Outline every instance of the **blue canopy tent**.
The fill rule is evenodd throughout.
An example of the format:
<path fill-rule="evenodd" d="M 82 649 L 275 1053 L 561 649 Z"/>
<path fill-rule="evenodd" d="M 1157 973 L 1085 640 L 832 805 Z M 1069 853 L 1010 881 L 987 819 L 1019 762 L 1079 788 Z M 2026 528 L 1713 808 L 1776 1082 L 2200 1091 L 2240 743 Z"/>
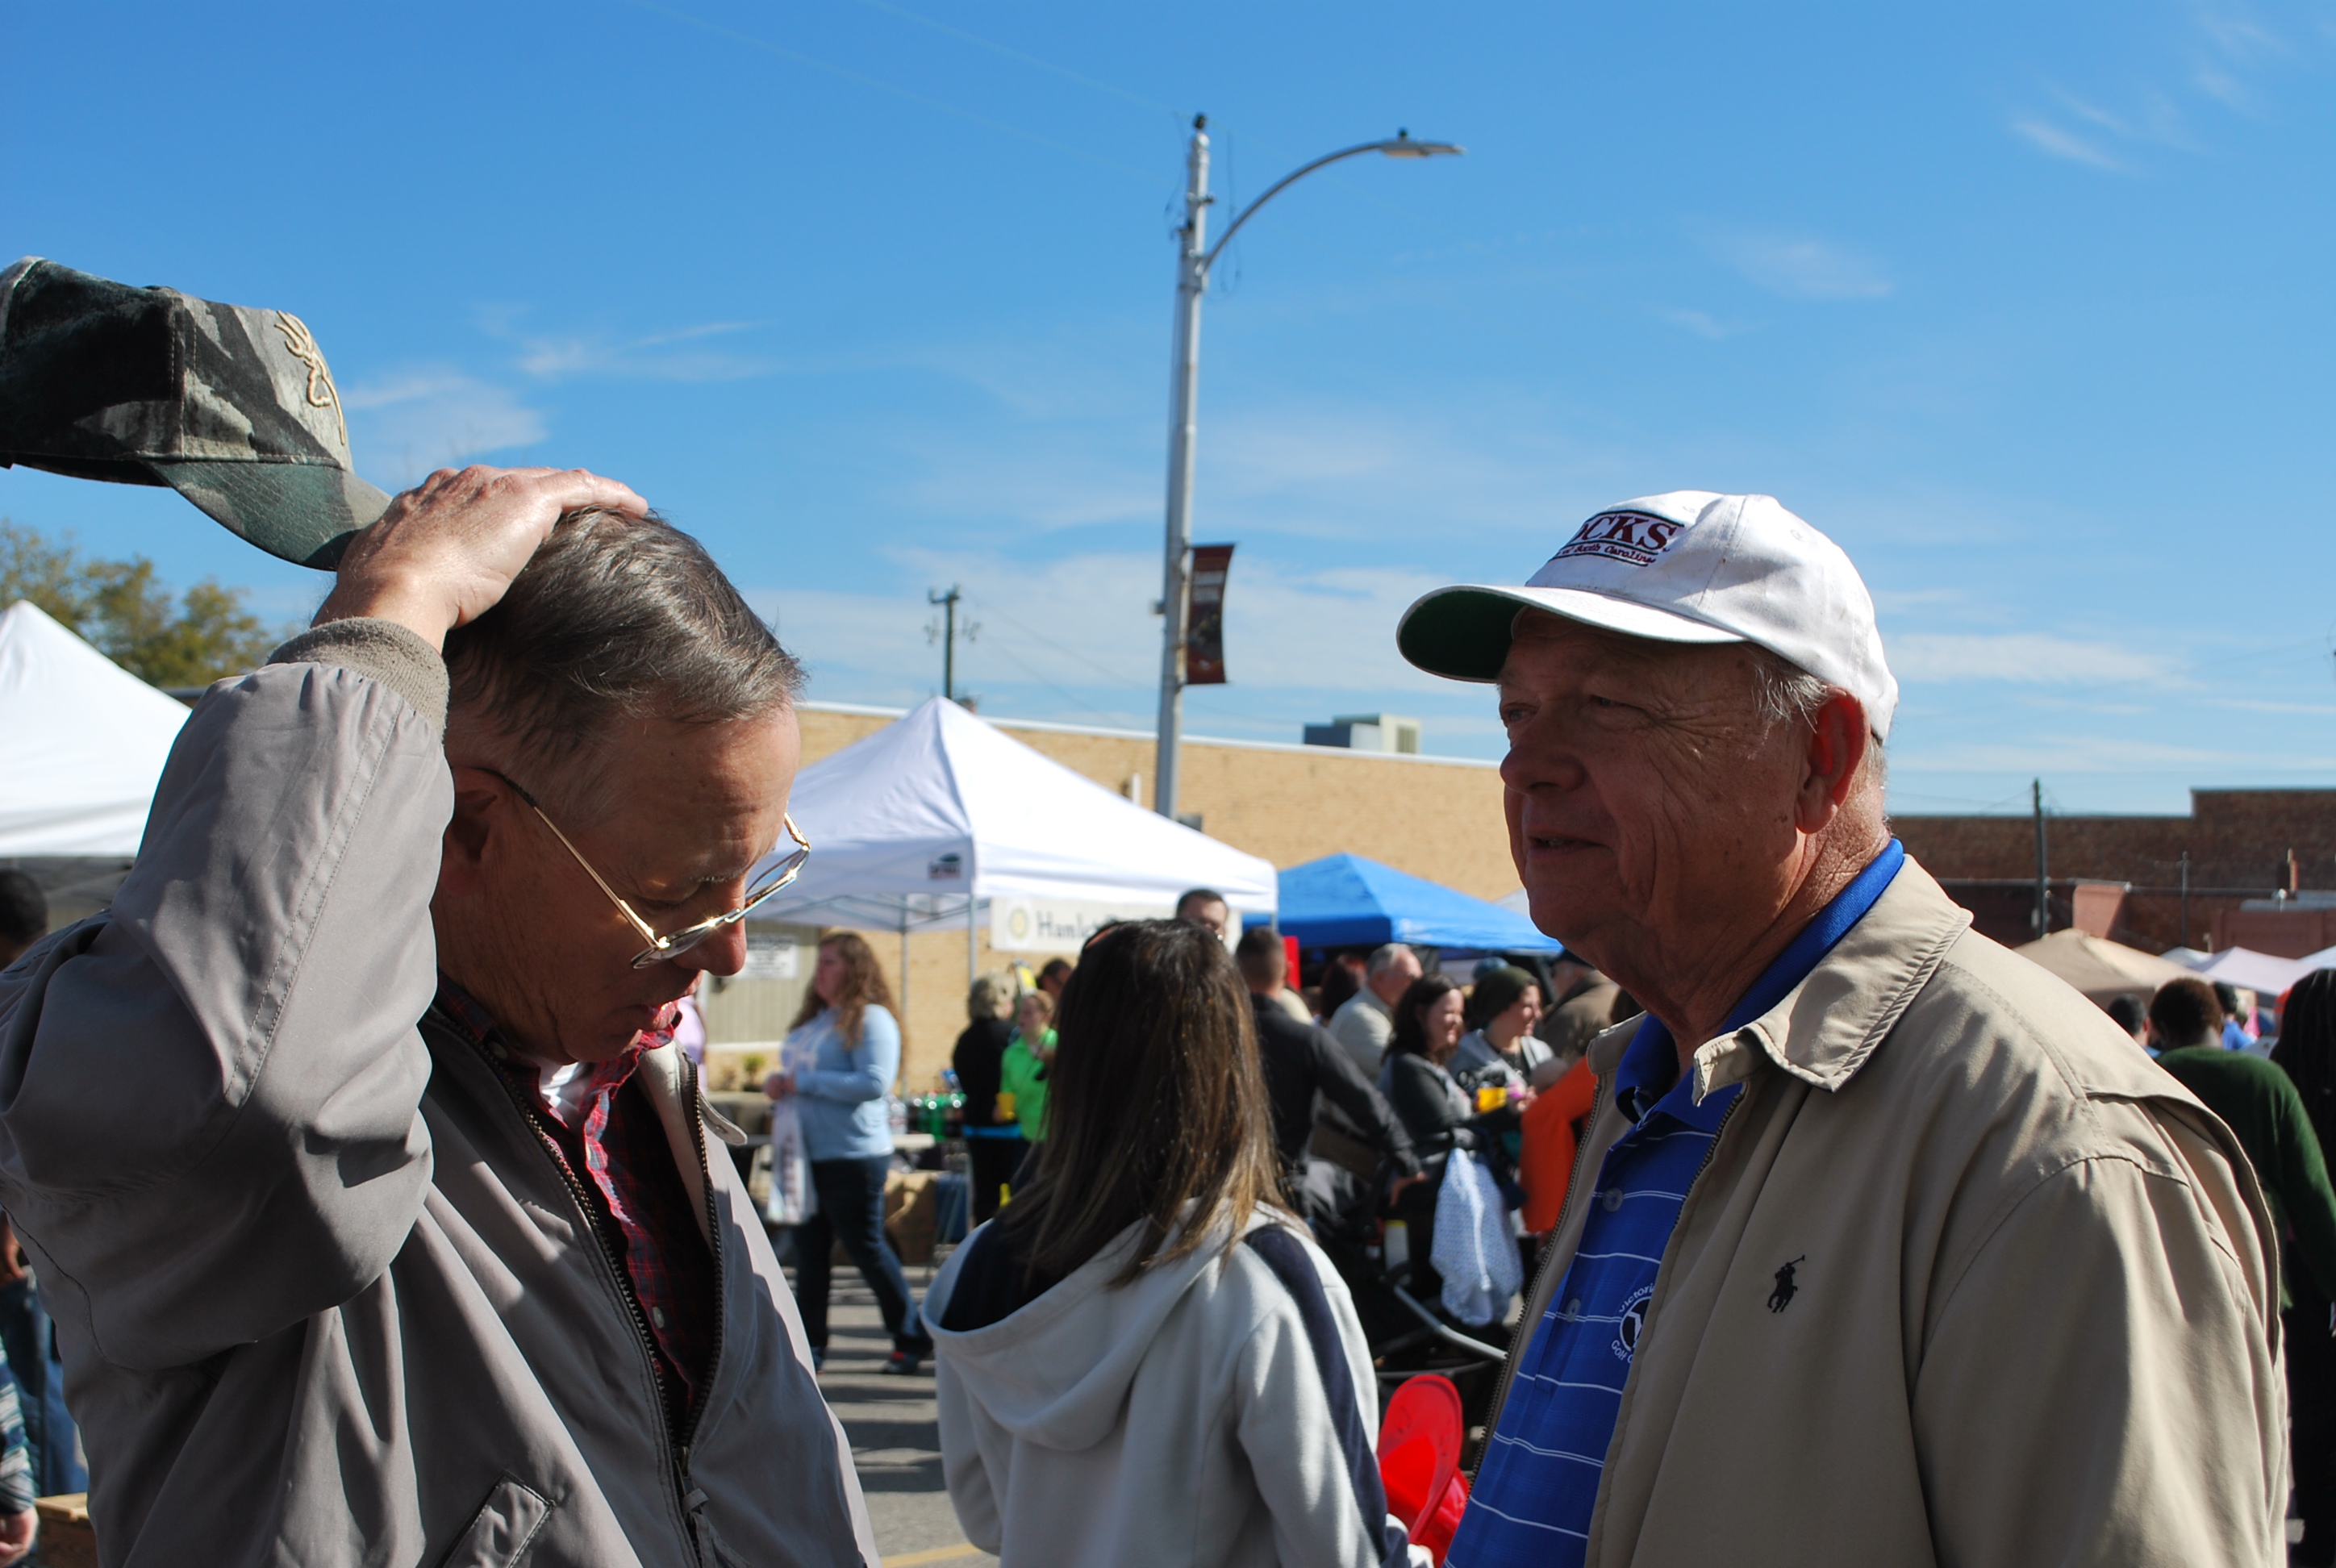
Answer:
<path fill-rule="evenodd" d="M 1520 913 L 1350 853 L 1339 853 L 1279 872 L 1278 930 L 1307 949 L 1377 945 L 1395 941 L 1441 949 L 1498 952 L 1560 953 L 1563 945 L 1541 932 Z"/>

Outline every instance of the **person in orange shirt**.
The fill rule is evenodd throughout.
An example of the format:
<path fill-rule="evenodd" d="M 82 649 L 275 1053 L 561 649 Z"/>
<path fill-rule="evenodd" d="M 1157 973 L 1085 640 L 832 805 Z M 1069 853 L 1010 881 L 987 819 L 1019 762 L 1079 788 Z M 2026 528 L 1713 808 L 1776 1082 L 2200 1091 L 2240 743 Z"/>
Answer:
<path fill-rule="evenodd" d="M 1534 1097 L 1523 1113 L 1519 1179 L 1527 1195 L 1522 1219 L 1526 1232 L 1540 1236 L 1554 1227 L 1561 1213 L 1572 1177 L 1576 1154 L 1575 1125 L 1591 1115 L 1595 1091 L 1595 1078 L 1584 1056 L 1553 1085 Z"/>

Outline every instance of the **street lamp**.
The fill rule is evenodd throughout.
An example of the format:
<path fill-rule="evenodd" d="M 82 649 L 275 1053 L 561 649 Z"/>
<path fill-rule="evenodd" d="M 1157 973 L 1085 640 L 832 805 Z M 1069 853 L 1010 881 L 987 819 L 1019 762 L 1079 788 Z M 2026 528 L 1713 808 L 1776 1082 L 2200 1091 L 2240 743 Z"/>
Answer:
<path fill-rule="evenodd" d="M 1213 264 L 1233 235 L 1267 202 L 1295 181 L 1333 162 L 1368 153 L 1410 159 L 1462 154 L 1465 150 L 1453 143 L 1415 141 L 1403 130 L 1397 138 L 1348 147 L 1309 162 L 1271 186 L 1236 216 L 1212 248 L 1205 246 L 1204 212 L 1213 200 L 1207 192 L 1209 150 L 1205 115 L 1195 116 L 1189 153 L 1185 223 L 1181 227 L 1169 453 L 1163 582 L 1160 609 L 1164 622 L 1156 760 L 1155 810 L 1173 820 L 1176 814 L 1185 648 L 1189 628 L 1189 563 L 1201 304 Z"/>

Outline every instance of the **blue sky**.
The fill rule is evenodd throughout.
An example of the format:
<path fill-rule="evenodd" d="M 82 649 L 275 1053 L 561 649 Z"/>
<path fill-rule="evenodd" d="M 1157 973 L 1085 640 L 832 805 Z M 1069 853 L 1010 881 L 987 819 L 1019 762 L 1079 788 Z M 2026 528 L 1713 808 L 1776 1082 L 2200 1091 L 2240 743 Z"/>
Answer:
<path fill-rule="evenodd" d="M 905 705 L 939 687 L 927 589 L 962 583 L 981 631 L 960 666 L 988 714 L 1150 726 L 1176 200 L 1190 114 L 1211 115 L 1219 196 L 1251 197 L 1299 161 L 1397 129 L 1467 144 L 1465 160 L 1351 161 L 1280 197 L 1228 253 L 1204 325 L 1195 538 L 1234 541 L 1226 687 L 1192 694 L 1191 731 L 1288 740 L 1337 711 L 1417 714 L 1433 752 L 1497 755 L 1489 694 L 1420 677 L 1393 654 L 1393 621 L 1418 591 L 1455 579 L 1519 579 L 1600 506 L 1673 487 L 1771 492 L 1843 543 L 1868 577 L 1905 697 L 1892 747 L 1897 810 L 2020 809 L 2032 774 L 2066 810 L 2183 810 L 2188 785 L 2328 785 L 2336 771 L 2336 604 L 2331 591 L 2336 6 L 2324 5 L 1341 5 L 582 0 L 568 5 L 43 5 L 0 0 L 15 70 L 0 106 L 0 251 L 305 317 L 333 361 L 362 472 L 393 488 L 454 459 L 583 464 L 625 478 L 705 541 L 814 668 L 814 696 Z M 322 580 L 255 554 L 168 493 L 85 483 L 0 470 L 0 515 L 249 589 L 269 615 L 305 614 Z"/>

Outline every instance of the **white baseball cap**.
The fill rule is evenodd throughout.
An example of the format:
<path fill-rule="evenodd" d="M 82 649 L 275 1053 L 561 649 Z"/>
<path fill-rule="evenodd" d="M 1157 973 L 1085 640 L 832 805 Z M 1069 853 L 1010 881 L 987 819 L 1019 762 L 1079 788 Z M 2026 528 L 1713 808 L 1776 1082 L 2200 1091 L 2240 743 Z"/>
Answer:
<path fill-rule="evenodd" d="M 1524 586 L 1460 585 L 1432 591 L 1411 606 L 1397 627 L 1398 648 L 1415 667 L 1451 678 L 1488 683 L 1497 680 L 1521 606 L 1629 636 L 1678 643 L 1751 642 L 1859 699 L 1874 735 L 1887 739 L 1899 689 L 1887 666 L 1869 591 L 1844 550 L 1771 496 L 1679 491 L 1628 502 L 1591 517 Z"/>

